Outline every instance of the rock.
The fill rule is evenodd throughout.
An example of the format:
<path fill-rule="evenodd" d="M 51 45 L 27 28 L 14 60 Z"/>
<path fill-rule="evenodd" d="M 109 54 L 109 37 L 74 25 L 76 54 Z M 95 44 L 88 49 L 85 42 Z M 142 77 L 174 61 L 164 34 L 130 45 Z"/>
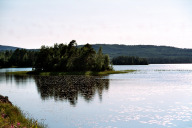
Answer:
<path fill-rule="evenodd" d="M 8 96 L 5 96 L 5 97 L 1 95 L 0 96 L 0 103 L 8 103 L 12 105 L 13 104 L 9 101 Z"/>

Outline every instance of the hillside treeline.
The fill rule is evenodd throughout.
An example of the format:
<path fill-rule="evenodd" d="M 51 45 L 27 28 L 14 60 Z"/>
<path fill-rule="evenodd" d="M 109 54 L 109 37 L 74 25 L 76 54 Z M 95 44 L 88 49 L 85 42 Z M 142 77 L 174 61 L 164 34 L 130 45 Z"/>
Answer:
<path fill-rule="evenodd" d="M 84 70 L 91 69 L 90 67 L 86 66 L 84 67 L 80 65 L 75 64 L 77 60 L 78 60 L 77 62 L 82 64 L 84 60 L 79 60 L 76 58 L 78 57 L 77 56 L 81 58 L 86 58 L 86 55 L 83 55 L 86 53 L 85 46 L 81 45 L 80 46 L 76 46 L 74 42 L 73 46 L 70 46 L 62 44 L 57 44 L 53 47 L 47 47 L 43 46 L 42 48 L 43 50 L 37 49 L 39 50 L 31 50 L 21 49 L 13 50 L 17 47 L 5 46 L 1 46 L 0 44 L 0 67 L 9 67 L 13 66 L 22 67 L 30 67 L 35 66 L 38 70 L 43 65 L 45 65 L 44 71 L 47 67 L 51 67 L 48 69 L 52 70 L 57 70 L 67 68 L 64 70 L 74 70 L 82 68 Z M 137 56 L 140 58 L 146 58 L 149 64 L 157 64 L 180 63 L 192 63 L 192 49 L 184 49 L 172 47 L 164 46 L 142 45 L 137 45 L 133 46 L 129 45 L 117 45 L 97 44 L 91 46 L 92 49 L 87 48 L 91 51 L 90 52 L 96 51 L 100 51 L 103 52 L 102 56 L 106 56 L 103 54 L 107 54 L 111 57 L 109 58 L 114 58 L 120 56 Z M 40 52 L 40 51 L 50 51 L 50 54 L 45 54 L 49 56 L 45 56 L 46 59 L 51 61 L 49 62 L 50 63 L 38 65 L 40 64 L 35 64 L 37 60 L 37 57 Z M 96 66 L 98 59 L 97 59 L 93 57 L 93 58 L 89 59 L 89 65 L 91 60 L 92 59 L 93 61 L 91 64 L 92 69 L 97 70 L 101 69 L 102 66 Z M 12 50 L 6 51 L 5 49 L 14 49 Z M 76 49 L 74 53 L 70 53 L 74 50 L 72 49 Z M 98 52 L 95 52 L 95 56 L 98 55 Z M 69 47 L 73 47 L 71 49 L 72 51 L 69 50 Z M 41 52 L 41 55 L 45 53 Z M 55 67 L 52 69 L 51 66 Z M 88 44 L 87 47 L 90 47 Z M 99 48 L 102 47 L 102 50 Z M 63 68 L 61 65 L 63 65 L 64 64 Z M 66 51 L 67 49 L 67 53 L 65 53 Z M 43 56 L 42 59 L 44 60 Z M 56 49 L 58 50 L 53 50 Z M 60 52 L 62 53 L 57 53 Z M 74 64 L 69 64 L 72 63 Z"/>
<path fill-rule="evenodd" d="M 163 46 L 145 45 L 130 45 L 106 44 L 97 44 L 91 46 L 96 50 L 100 48 L 98 47 L 102 47 L 103 49 L 103 53 L 106 54 L 107 54 L 112 58 L 120 56 L 137 56 L 141 58 L 146 58 L 149 64 L 157 64 L 176 63 L 192 63 L 192 49 L 188 49 L 178 48 L 167 46 Z"/>
<path fill-rule="evenodd" d="M 80 48 L 78 48 L 75 40 L 72 40 L 68 45 L 62 44 L 56 44 L 52 47 L 50 47 L 42 46 L 39 52 L 38 52 L 36 61 L 34 66 L 35 70 L 52 71 L 98 71 L 111 70 L 109 57 L 108 55 L 104 55 L 101 48 L 100 48 L 97 53 L 91 46 L 92 45 L 87 44 Z"/>
<path fill-rule="evenodd" d="M 110 65 L 110 60 L 108 55 L 104 55 L 102 52 L 102 48 L 100 48 L 97 53 L 91 46 L 91 45 L 87 44 L 80 48 L 78 48 L 75 40 L 72 40 L 68 45 L 62 44 L 56 44 L 52 47 L 44 46 L 42 46 L 40 50 L 36 51 L 32 50 L 20 49 L 16 49 L 15 51 L 9 50 L 11 51 L 1 51 L 0 54 L 0 67 L 10 67 L 14 66 L 19 67 L 32 67 L 36 70 L 49 71 L 98 71 L 111 70 L 112 68 Z"/>
<path fill-rule="evenodd" d="M 115 65 L 148 65 L 148 63 L 146 59 L 137 57 L 122 56 L 118 56 L 120 57 L 116 57 L 112 59 L 112 63 Z"/>
<path fill-rule="evenodd" d="M 9 50 L 11 51 L 5 50 L 7 51 L 1 51 L 0 54 L 0 67 L 10 67 L 14 66 L 19 67 L 32 67 L 34 65 L 36 56 L 37 56 L 37 52 L 29 50 L 23 49 L 16 49 L 15 51 Z"/>
<path fill-rule="evenodd" d="M 175 64 L 179 63 L 177 64 L 182 63 L 192 63 L 192 58 L 190 57 L 166 57 L 168 58 L 164 57 L 160 58 L 161 57 L 157 58 L 147 58 L 147 61 L 151 64 Z"/>

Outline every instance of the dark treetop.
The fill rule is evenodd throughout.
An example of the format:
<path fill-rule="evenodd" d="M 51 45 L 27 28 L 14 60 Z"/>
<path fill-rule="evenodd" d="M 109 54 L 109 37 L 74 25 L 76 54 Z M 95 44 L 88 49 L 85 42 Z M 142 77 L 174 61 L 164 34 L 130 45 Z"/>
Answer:
<path fill-rule="evenodd" d="M 75 40 L 72 40 L 68 45 L 62 44 L 56 44 L 52 47 L 50 47 L 42 46 L 39 52 L 38 52 L 36 61 L 34 66 L 35 70 L 46 71 L 100 71 L 111 70 L 109 56 L 102 53 L 102 51 L 101 47 L 100 47 L 97 53 L 91 46 L 92 45 L 87 44 L 82 47 L 78 48 Z"/>
<path fill-rule="evenodd" d="M 112 59 L 112 63 L 115 65 L 148 65 L 148 63 L 146 59 L 137 57 L 122 56 L 118 56 L 120 57 L 116 57 Z"/>

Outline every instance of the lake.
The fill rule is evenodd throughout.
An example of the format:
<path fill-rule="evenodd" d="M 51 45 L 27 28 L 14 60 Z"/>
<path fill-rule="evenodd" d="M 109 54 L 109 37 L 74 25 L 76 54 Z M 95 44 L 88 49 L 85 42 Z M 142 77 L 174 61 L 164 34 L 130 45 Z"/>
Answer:
<path fill-rule="evenodd" d="M 51 128 L 123 128 L 127 127 L 132 128 L 192 128 L 192 64 L 150 64 L 152 65 L 114 66 L 114 70 L 125 70 L 132 69 L 137 71 L 131 73 L 121 74 L 115 74 L 101 77 L 72 76 L 23 76 L 5 75 L 5 73 L 3 72 L 33 70 L 30 68 L 14 68 L 0 69 L 0 95 L 8 96 L 11 101 L 29 115 L 48 125 Z"/>

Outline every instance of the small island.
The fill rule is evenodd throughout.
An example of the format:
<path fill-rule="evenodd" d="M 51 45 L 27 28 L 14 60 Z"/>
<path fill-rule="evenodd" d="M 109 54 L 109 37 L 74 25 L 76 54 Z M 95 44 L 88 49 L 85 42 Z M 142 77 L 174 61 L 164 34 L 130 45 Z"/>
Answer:
<path fill-rule="evenodd" d="M 97 52 L 96 52 L 89 43 L 81 47 L 77 46 L 76 40 L 72 40 L 68 45 L 64 44 L 54 44 L 54 46 L 53 47 L 43 46 L 35 53 L 35 58 L 32 67 L 33 67 L 33 71 L 27 71 L 11 72 L 7 72 L 7 74 L 24 75 L 28 74 L 29 75 L 104 75 L 113 74 L 126 73 L 136 71 L 134 70 L 130 70 L 114 71 L 113 68 L 112 64 L 110 63 L 110 59 L 108 55 L 102 53 L 102 49 L 101 46 Z M 19 60 L 18 58 L 18 62 L 20 62 Z"/>
<path fill-rule="evenodd" d="M 54 44 L 54 46 L 53 47 L 43 46 L 41 48 L 37 54 L 37 57 L 34 66 L 34 70 L 37 71 L 54 71 L 65 72 L 84 71 L 98 71 L 96 72 L 103 71 L 110 71 L 112 70 L 112 66 L 110 65 L 110 61 L 109 56 L 102 53 L 102 49 L 101 46 L 97 53 L 93 48 L 92 48 L 90 44 L 87 44 L 82 47 L 77 47 L 77 44 L 75 40 L 72 40 L 68 45 L 62 44 Z"/>

